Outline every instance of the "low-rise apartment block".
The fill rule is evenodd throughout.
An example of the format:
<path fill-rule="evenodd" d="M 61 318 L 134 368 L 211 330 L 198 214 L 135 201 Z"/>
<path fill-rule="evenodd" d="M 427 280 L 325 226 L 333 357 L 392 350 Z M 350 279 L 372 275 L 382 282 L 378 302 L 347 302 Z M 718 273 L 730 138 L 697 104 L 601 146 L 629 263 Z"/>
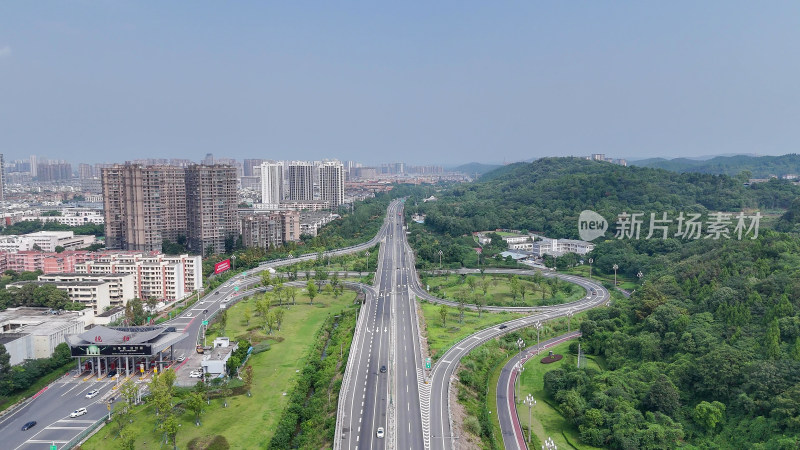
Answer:
<path fill-rule="evenodd" d="M 92 309 L 94 313 L 98 314 L 113 306 L 123 306 L 131 299 L 135 297 L 134 288 L 134 275 L 117 273 L 105 274 L 56 273 L 40 275 L 37 281 L 21 281 L 7 285 L 7 289 L 19 288 L 27 284 L 35 284 L 42 285 L 49 284 L 54 285 L 57 289 L 67 292 L 70 301 L 74 303 L 81 303 Z"/>
<path fill-rule="evenodd" d="M 143 299 L 152 298 L 170 300 L 176 300 L 181 299 L 193 292 L 202 288 L 202 261 L 200 256 L 152 254 L 144 253 L 105 253 L 90 261 L 76 265 L 76 272 L 80 273 L 101 274 L 109 274 L 114 273 L 131 274 L 134 278 L 134 296 Z"/>

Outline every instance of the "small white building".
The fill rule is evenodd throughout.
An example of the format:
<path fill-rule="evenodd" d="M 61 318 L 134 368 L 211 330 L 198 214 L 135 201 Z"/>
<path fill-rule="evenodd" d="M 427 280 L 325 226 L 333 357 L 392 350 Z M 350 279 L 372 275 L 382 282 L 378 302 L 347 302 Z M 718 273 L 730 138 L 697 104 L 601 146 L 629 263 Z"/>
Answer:
<path fill-rule="evenodd" d="M 238 343 L 231 343 L 228 337 L 218 337 L 213 342 L 213 347 L 210 353 L 205 354 L 201 363 L 204 374 L 211 374 L 212 376 L 216 376 L 225 373 L 226 364 L 233 352 L 238 349 Z"/>

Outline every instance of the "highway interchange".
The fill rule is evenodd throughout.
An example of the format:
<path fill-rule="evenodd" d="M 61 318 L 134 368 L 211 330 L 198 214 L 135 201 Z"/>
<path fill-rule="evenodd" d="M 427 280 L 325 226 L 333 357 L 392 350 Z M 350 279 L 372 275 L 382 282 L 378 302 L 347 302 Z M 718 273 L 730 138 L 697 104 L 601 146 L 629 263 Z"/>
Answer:
<path fill-rule="evenodd" d="M 324 253 L 333 256 L 363 251 L 381 243 L 374 287 L 349 282 L 347 286 L 365 293 L 365 303 L 361 310 L 350 352 L 339 400 L 334 448 L 402 449 L 429 448 L 454 449 L 458 436 L 453 435 L 450 409 L 449 386 L 460 360 L 476 347 L 488 340 L 521 328 L 607 303 L 610 295 L 600 284 L 578 277 L 542 272 L 546 276 L 555 276 L 585 288 L 588 295 L 575 303 L 545 307 L 484 307 L 485 311 L 512 311 L 533 313 L 526 317 L 506 322 L 504 329 L 494 326 L 467 337 L 446 352 L 430 370 L 430 383 L 426 383 L 425 364 L 417 315 L 417 297 L 435 303 L 456 304 L 430 295 L 420 284 L 415 268 L 413 252 L 408 244 L 403 223 L 403 202 L 397 199 L 390 204 L 383 227 L 373 239 L 366 243 Z M 104 401 L 115 395 L 110 380 L 74 378 L 71 374 L 52 384 L 34 399 L 0 419 L 0 435 L 4 436 L 4 449 L 40 449 L 51 443 L 64 444 L 108 413 Z M 190 336 L 175 345 L 174 355 L 187 355 L 186 361 L 176 367 L 181 384 L 193 382 L 184 375 L 199 365 L 200 357 L 195 352 L 195 346 L 202 333 L 202 319 L 211 317 L 225 306 L 260 289 L 260 271 L 317 258 L 316 253 L 261 264 L 258 268 L 235 276 L 167 323 Z M 485 273 L 515 273 L 532 276 L 533 270 L 486 269 Z M 68 413 L 80 407 L 88 407 L 88 414 L 71 420 Z M 38 424 L 33 430 L 21 431 L 22 424 L 30 420 L 37 420 Z M 85 391 L 100 388 L 100 394 L 92 399 L 84 398 Z M 383 437 L 377 437 L 379 427 L 383 429 Z M 476 273 L 467 269 L 460 273 Z"/>

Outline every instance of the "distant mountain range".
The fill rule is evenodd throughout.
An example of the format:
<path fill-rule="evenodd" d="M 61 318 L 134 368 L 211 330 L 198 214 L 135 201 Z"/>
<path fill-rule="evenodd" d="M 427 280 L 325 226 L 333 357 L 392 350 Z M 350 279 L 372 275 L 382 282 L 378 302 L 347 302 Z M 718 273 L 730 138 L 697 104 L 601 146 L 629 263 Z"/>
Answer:
<path fill-rule="evenodd" d="M 680 173 L 689 172 L 715 174 L 722 174 L 734 176 L 744 171 L 749 171 L 752 178 L 767 178 L 771 176 L 781 177 L 785 175 L 800 174 L 800 154 L 788 154 L 780 156 L 753 156 L 749 155 L 719 156 L 705 160 L 685 158 L 668 159 L 660 158 L 653 158 L 635 161 L 629 161 L 630 165 L 644 167 L 659 168 Z"/>
<path fill-rule="evenodd" d="M 454 172 L 458 172 L 473 176 L 476 174 L 479 176 L 496 169 L 502 166 L 501 165 L 487 164 L 473 162 L 471 163 L 465 164 L 455 167 L 452 169 Z"/>

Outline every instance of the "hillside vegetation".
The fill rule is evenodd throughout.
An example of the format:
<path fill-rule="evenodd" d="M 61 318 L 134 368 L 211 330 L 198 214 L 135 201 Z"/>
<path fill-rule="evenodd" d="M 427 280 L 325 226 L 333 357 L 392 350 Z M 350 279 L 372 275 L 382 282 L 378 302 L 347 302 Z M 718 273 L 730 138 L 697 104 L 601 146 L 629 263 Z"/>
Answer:
<path fill-rule="evenodd" d="M 716 448 L 785 449 L 800 447 L 800 241 L 795 234 L 777 231 L 763 224 L 757 239 L 612 239 L 599 239 L 592 254 L 595 273 L 612 274 L 612 264 L 619 264 L 619 273 L 630 277 L 641 271 L 643 276 L 630 299 L 618 299 L 611 307 L 591 311 L 582 326 L 584 349 L 607 360 L 607 371 L 559 369 L 547 373 L 543 384 L 558 411 L 578 428 L 583 444 L 619 449 Z M 777 230 L 795 231 L 800 215 L 798 188 L 782 180 L 745 187 L 743 178 L 693 173 L 682 174 L 654 169 L 630 167 L 566 158 L 552 158 L 503 168 L 487 174 L 477 183 L 457 186 L 437 193 L 438 202 L 416 203 L 416 209 L 428 215 L 422 232 L 429 240 L 411 241 L 434 248 L 448 242 L 456 249 L 465 232 L 501 228 L 543 231 L 551 237 L 577 237 L 577 216 L 581 210 L 592 209 L 610 218 L 621 212 L 734 211 L 750 208 L 789 209 L 776 223 Z M 438 255 L 418 247 L 421 258 L 433 254 L 432 264 L 438 265 Z M 467 257 L 452 264 L 474 262 Z"/>

